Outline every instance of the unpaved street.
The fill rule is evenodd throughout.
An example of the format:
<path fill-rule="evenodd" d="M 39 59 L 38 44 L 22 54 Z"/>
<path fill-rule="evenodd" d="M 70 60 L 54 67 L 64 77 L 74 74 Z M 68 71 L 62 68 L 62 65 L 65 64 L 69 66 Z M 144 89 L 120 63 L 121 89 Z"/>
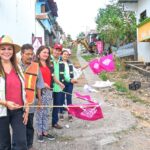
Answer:
<path fill-rule="evenodd" d="M 99 101 L 102 107 L 104 115 L 104 118 L 100 120 L 91 122 L 87 121 L 79 120 L 81 119 L 74 118 L 73 122 L 68 122 L 67 117 L 67 112 L 66 115 L 66 120 L 59 122 L 65 127 L 61 130 L 57 130 L 50 127 L 50 133 L 56 136 L 56 141 L 46 141 L 43 143 L 37 143 L 35 136 L 35 147 L 39 150 L 62 150 L 60 149 L 67 150 L 150 150 L 150 122 L 149 117 L 144 118 L 149 114 L 149 107 L 147 104 L 135 103 L 121 94 L 116 92 L 113 88 L 106 88 L 104 89 L 97 89 L 100 91 L 97 93 L 87 93 L 95 100 Z M 82 87 L 86 84 L 90 84 L 89 85 L 93 84 L 97 80 L 101 80 L 97 76 L 92 74 L 89 68 L 84 71 L 84 75 L 81 78 L 79 84 L 75 85 L 74 92 L 77 91 L 81 93 L 85 93 Z M 78 60 L 82 67 L 86 62 L 78 55 Z M 73 103 L 85 103 L 84 101 L 79 99 L 73 98 Z"/>

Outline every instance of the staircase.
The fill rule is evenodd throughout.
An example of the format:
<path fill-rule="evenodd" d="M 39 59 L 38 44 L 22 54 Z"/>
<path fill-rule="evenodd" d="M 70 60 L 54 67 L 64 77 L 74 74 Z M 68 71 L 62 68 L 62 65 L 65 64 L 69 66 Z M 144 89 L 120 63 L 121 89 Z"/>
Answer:
<path fill-rule="evenodd" d="M 146 64 L 144 62 L 140 61 L 125 61 L 126 68 L 136 69 L 137 70 L 144 75 L 148 77 L 150 77 L 150 70 L 148 70 Z"/>
<path fill-rule="evenodd" d="M 125 63 L 127 67 L 131 65 L 135 65 L 136 66 L 144 69 L 145 67 L 146 69 L 146 66 L 143 61 L 125 61 Z"/>

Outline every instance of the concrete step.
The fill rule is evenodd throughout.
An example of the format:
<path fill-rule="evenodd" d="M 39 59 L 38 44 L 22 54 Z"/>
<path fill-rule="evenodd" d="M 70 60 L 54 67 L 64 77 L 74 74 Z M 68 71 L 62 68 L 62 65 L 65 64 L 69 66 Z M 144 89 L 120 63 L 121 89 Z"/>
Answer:
<path fill-rule="evenodd" d="M 146 70 L 149 71 L 150 71 L 150 66 L 146 66 Z"/>
<path fill-rule="evenodd" d="M 150 77 L 150 71 L 149 71 L 144 68 L 144 69 L 141 67 L 139 67 L 133 64 L 127 64 L 127 67 L 130 68 L 138 70 L 139 72 L 148 77 Z"/>
<path fill-rule="evenodd" d="M 146 65 L 144 64 L 134 64 L 135 66 L 145 69 L 146 67 Z"/>
<path fill-rule="evenodd" d="M 142 61 L 126 61 L 123 63 L 128 64 L 144 64 L 144 62 Z"/>

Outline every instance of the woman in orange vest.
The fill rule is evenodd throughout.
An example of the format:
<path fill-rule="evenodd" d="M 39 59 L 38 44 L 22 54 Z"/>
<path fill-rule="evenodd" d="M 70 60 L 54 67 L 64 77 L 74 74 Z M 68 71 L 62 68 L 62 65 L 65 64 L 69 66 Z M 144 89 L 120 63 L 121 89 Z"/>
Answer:
<path fill-rule="evenodd" d="M 12 39 L 8 36 L 2 36 L 0 39 L 0 150 L 12 150 L 10 149 L 17 150 L 27 150 L 26 130 L 26 126 L 28 119 L 28 110 L 27 106 L 25 110 L 23 108 L 26 103 L 25 91 L 24 84 L 24 79 L 23 74 L 17 63 L 16 57 L 16 53 L 20 50 L 20 46 L 13 43 Z M 13 144 L 11 141 L 11 134 L 13 138 Z M 12 129 L 12 135 L 10 129 L 10 125 Z"/>
<path fill-rule="evenodd" d="M 52 101 L 52 93 L 51 89 L 52 81 L 52 72 L 50 64 L 50 49 L 48 47 L 44 46 L 40 46 L 38 50 L 37 51 L 36 55 L 36 59 L 39 64 L 40 68 L 43 78 L 45 86 L 44 90 L 43 88 L 42 91 L 42 97 L 41 102 L 42 100 L 42 105 L 50 105 L 50 101 Z M 37 111 L 36 116 L 36 126 L 38 134 L 38 140 L 39 142 L 43 142 L 44 141 L 44 137 L 50 140 L 54 140 L 55 139 L 52 135 L 48 134 L 48 120 L 49 120 L 48 116 L 49 108 L 41 108 L 41 109 Z"/>

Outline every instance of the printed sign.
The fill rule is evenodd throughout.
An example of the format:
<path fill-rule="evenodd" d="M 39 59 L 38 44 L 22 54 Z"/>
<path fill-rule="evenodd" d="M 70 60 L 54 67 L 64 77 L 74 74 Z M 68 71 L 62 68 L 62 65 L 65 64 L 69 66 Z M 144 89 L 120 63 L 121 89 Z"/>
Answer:
<path fill-rule="evenodd" d="M 96 44 L 98 52 L 100 55 L 103 51 L 103 46 L 104 48 L 103 43 L 102 41 L 97 41 Z"/>
<path fill-rule="evenodd" d="M 34 53 L 36 53 L 37 49 L 42 45 L 42 37 L 34 37 L 32 43 L 34 49 Z"/>

